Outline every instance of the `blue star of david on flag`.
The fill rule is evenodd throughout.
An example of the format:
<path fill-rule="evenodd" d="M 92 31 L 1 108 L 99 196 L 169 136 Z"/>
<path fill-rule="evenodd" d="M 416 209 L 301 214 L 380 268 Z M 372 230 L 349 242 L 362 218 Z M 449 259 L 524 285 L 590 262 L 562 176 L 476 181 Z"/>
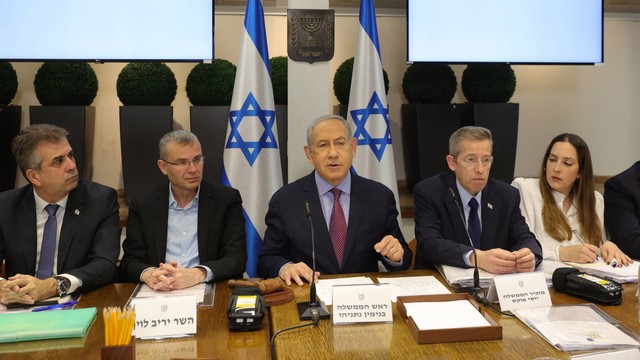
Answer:
<path fill-rule="evenodd" d="M 378 94 L 374 91 L 372 96 L 368 103 L 367 107 L 363 109 L 355 109 L 350 112 L 356 126 L 354 136 L 357 140 L 357 145 L 368 145 L 378 160 L 380 162 L 382 158 L 387 145 L 391 145 L 392 143 L 388 113 L 388 109 L 383 104 Z M 372 115 L 381 115 L 384 120 L 386 128 L 383 137 L 379 138 L 373 138 L 366 128 L 367 122 Z"/>
<path fill-rule="evenodd" d="M 241 108 L 242 109 L 230 111 L 230 124 L 231 128 L 229 137 L 225 148 L 231 149 L 236 148 L 240 149 L 251 166 L 254 164 L 262 149 L 269 148 L 277 149 L 278 147 L 273 130 L 273 126 L 275 123 L 275 110 L 263 110 L 252 93 L 250 91 Z M 258 141 L 245 141 L 239 131 L 240 124 L 245 117 L 257 117 L 264 127 L 264 131 Z"/>

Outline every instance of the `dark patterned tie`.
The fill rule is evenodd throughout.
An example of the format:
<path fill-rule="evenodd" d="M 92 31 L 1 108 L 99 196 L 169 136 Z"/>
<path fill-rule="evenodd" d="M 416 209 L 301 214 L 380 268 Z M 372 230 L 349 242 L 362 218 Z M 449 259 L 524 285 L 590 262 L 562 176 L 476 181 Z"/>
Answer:
<path fill-rule="evenodd" d="M 50 204 L 45 207 L 45 209 L 49 215 L 44 227 L 43 235 L 36 277 L 40 279 L 45 279 L 51 277 L 53 273 L 54 258 L 56 242 L 57 224 L 56 213 L 58 209 L 59 205 L 55 204 Z"/>
<path fill-rule="evenodd" d="M 480 221 L 478 215 L 478 203 L 476 199 L 472 198 L 468 204 L 470 208 L 469 216 L 468 221 L 468 226 L 469 234 L 472 240 L 473 244 L 476 249 L 481 249 L 481 230 Z"/>
<path fill-rule="evenodd" d="M 336 258 L 341 269 L 343 258 L 345 245 L 346 243 L 347 225 L 343 210 L 339 200 L 342 192 L 341 190 L 335 188 L 330 191 L 334 194 L 334 201 L 330 219 L 329 230 L 330 235 Z"/>

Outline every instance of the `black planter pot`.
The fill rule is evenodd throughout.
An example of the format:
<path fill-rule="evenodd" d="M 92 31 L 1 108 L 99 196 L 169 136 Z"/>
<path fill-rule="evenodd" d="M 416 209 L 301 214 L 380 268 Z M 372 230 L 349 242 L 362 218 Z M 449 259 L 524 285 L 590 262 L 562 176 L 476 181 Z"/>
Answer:
<path fill-rule="evenodd" d="M 198 138 L 202 145 L 203 156 L 206 158 L 203 177 L 207 180 L 216 183 L 220 183 L 220 177 L 223 161 L 223 153 L 226 139 L 226 135 L 230 106 L 191 106 L 190 111 L 190 122 L 191 130 Z"/>
<path fill-rule="evenodd" d="M 452 133 L 462 126 L 481 126 L 491 130 L 494 144 L 493 148 L 494 162 L 491 169 L 491 177 L 510 183 L 513 179 L 517 146 L 519 104 L 509 103 L 491 103 L 473 104 L 402 104 L 403 140 L 403 146 L 407 184 L 410 189 L 419 181 L 442 172 L 450 171 L 446 162 L 449 138 Z"/>
<path fill-rule="evenodd" d="M 0 162 L 6 166 L 4 171 L 0 172 L 0 192 L 12 189 L 15 187 L 17 165 L 11 150 L 11 140 L 19 133 L 21 126 L 21 106 L 0 106 Z"/>
<path fill-rule="evenodd" d="M 412 190 L 419 181 L 442 172 L 450 171 L 447 165 L 446 158 L 448 151 L 448 141 L 451 134 L 462 126 L 463 113 L 467 111 L 464 105 L 458 104 L 403 104 L 401 109 L 402 113 L 403 149 L 406 175 L 408 188 Z"/>
<path fill-rule="evenodd" d="M 224 150 L 227 138 L 226 137 L 229 119 L 230 106 L 192 106 L 190 109 L 190 121 L 191 131 L 197 136 L 201 143 L 203 148 L 203 154 L 206 159 L 203 175 L 205 179 L 216 183 L 220 183 L 220 175 L 223 163 L 223 158 Z M 287 183 L 288 166 L 287 145 L 287 106 L 283 105 L 276 105 L 276 117 L 279 147 L 282 170 L 283 184 Z"/>
<path fill-rule="evenodd" d="M 487 128 L 492 132 L 494 161 L 491 168 L 491 177 L 509 183 L 513 180 L 515 167 L 519 118 L 519 104 L 515 103 L 477 103 L 475 104 L 469 104 L 470 110 L 467 114 L 466 121 L 473 125 Z"/>
<path fill-rule="evenodd" d="M 159 169 L 157 163 L 159 157 L 158 150 L 158 144 L 161 137 L 172 130 L 172 106 L 120 106 L 120 133 L 123 175 L 125 196 L 127 204 L 131 202 L 133 195 L 154 185 L 166 181 L 166 177 Z"/>
<path fill-rule="evenodd" d="M 73 150 L 80 177 L 89 180 L 92 178 L 93 162 L 93 148 L 95 124 L 95 108 L 92 106 L 29 106 L 29 112 L 30 124 L 52 124 L 66 129 L 69 133 L 69 143 Z"/>

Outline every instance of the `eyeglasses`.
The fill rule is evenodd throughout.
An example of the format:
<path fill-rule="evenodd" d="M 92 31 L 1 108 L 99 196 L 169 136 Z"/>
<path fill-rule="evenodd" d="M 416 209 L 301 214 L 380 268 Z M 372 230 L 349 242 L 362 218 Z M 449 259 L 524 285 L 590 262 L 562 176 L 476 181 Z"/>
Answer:
<path fill-rule="evenodd" d="M 161 160 L 166 163 L 175 166 L 179 168 L 185 168 L 193 164 L 193 166 L 199 166 L 203 164 L 205 158 L 202 156 L 197 156 L 191 160 L 183 159 L 178 160 L 177 162 L 172 162 L 162 159 Z"/>
<path fill-rule="evenodd" d="M 461 159 L 461 160 L 464 165 L 468 167 L 472 167 L 479 163 L 484 167 L 487 167 L 491 165 L 493 161 L 493 156 L 478 158 L 474 156 L 468 156 Z"/>

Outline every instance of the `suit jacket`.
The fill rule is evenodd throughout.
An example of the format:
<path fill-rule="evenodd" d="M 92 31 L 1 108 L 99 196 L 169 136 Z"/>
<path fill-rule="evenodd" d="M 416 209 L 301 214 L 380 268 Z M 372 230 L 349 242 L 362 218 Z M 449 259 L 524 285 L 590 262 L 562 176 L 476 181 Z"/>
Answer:
<path fill-rule="evenodd" d="M 120 251 L 119 207 L 115 190 L 96 183 L 80 180 L 76 188 L 69 193 L 68 199 L 58 243 L 57 274 L 68 273 L 82 280 L 81 291 L 88 291 L 115 281 L 116 265 Z M 35 276 L 37 247 L 35 202 L 32 185 L 7 191 L 0 194 L 0 257 L 0 261 L 5 260 L 7 276 L 12 276 L 18 273 Z"/>
<path fill-rule="evenodd" d="M 620 249 L 629 256 L 634 259 L 640 259 L 640 161 L 637 162 L 628 169 L 605 182 L 605 190 L 604 194 L 605 206 L 604 217 L 605 221 L 605 225 L 611 237 L 611 241 L 617 244 Z"/>
<path fill-rule="evenodd" d="M 393 193 L 385 186 L 374 181 L 352 174 L 349 217 L 346 242 L 342 266 L 340 267 L 335 256 L 328 229 L 323 213 L 313 171 L 312 173 L 278 190 L 270 200 L 266 221 L 267 228 L 258 260 L 258 274 L 262 277 L 277 277 L 281 267 L 288 262 L 304 262 L 312 269 L 311 242 L 311 231 L 305 208 L 305 200 L 310 204 L 314 234 L 316 265 L 316 270 L 323 274 L 374 272 L 378 271 L 378 259 L 390 270 L 404 270 L 410 266 L 412 254 L 400 231 L 397 220 L 398 213 Z M 392 235 L 397 238 L 404 249 L 403 265 L 396 267 L 388 266 L 387 262 L 374 249 L 374 245 L 383 239 L 387 235 Z"/>
<path fill-rule="evenodd" d="M 246 260 L 245 222 L 242 210 L 242 202 L 240 194 L 237 190 L 220 185 L 202 181 L 200 188 L 198 208 L 198 252 L 200 264 L 208 267 L 213 271 L 215 281 L 231 278 L 240 278 L 245 270 Z M 124 255 L 119 268 L 122 280 L 139 283 L 141 274 L 146 268 L 156 267 L 162 262 L 167 262 L 166 256 L 169 201 L 169 184 L 165 183 L 154 188 L 135 195 L 132 200 L 127 221 L 127 236 L 123 244 Z"/>
<path fill-rule="evenodd" d="M 461 213 L 463 206 L 460 202 L 454 173 L 442 173 L 418 183 L 414 188 L 415 214 L 417 245 L 415 267 L 420 268 L 428 267 L 429 263 L 450 265 L 460 267 L 467 267 L 463 259 L 463 254 L 472 250 Z M 520 198 L 518 190 L 505 183 L 490 178 L 482 192 L 482 227 L 481 250 L 499 248 L 512 251 L 527 247 L 535 254 L 537 265 L 542 259 L 541 245 L 530 231 L 520 211 Z M 450 194 L 452 189 L 455 193 L 456 199 Z"/>

